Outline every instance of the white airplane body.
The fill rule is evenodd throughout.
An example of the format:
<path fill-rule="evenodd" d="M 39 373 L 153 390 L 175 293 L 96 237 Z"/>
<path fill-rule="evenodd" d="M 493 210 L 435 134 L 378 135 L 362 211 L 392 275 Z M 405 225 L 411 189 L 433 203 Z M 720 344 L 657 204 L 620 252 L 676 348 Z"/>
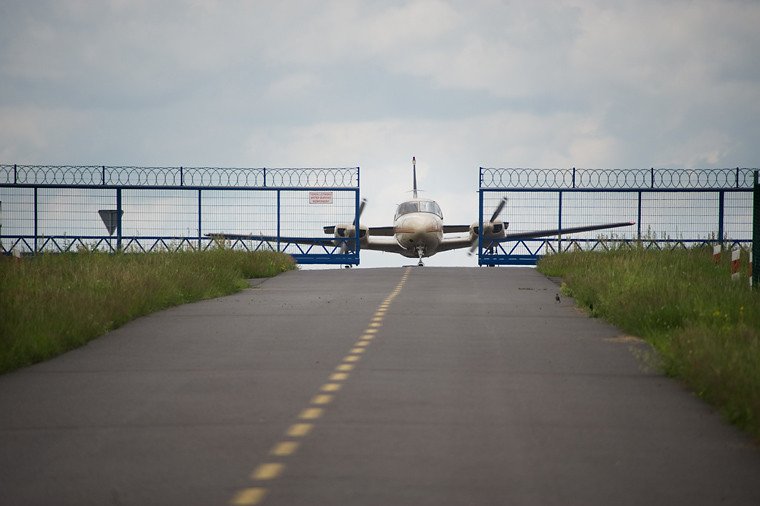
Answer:
<path fill-rule="evenodd" d="M 421 267 L 423 258 L 432 256 L 439 252 L 469 247 L 471 254 L 477 246 L 479 238 L 479 221 L 469 225 L 444 225 L 442 209 L 435 201 L 417 197 L 416 161 L 413 157 L 413 198 L 398 205 L 392 227 L 370 227 L 352 224 L 342 224 L 324 227 L 324 233 L 333 235 L 334 239 L 324 239 L 325 243 L 330 243 L 334 246 L 340 245 L 344 252 L 351 249 L 351 241 L 344 240 L 356 238 L 356 232 L 358 227 L 360 248 L 395 253 L 411 258 L 418 258 Z M 501 221 L 498 217 L 505 205 L 507 199 L 502 199 L 490 220 L 483 222 L 483 248 L 490 248 L 499 242 L 552 236 L 633 225 L 632 222 L 616 223 L 559 229 L 506 233 L 509 224 Z M 247 239 L 269 241 L 285 241 L 304 244 L 314 244 L 315 240 L 254 235 L 224 234 L 207 234 L 212 237 L 228 239 Z M 449 237 L 445 234 L 469 232 L 464 236 Z M 362 200 L 359 211 L 360 217 L 366 204 L 366 200 Z"/>

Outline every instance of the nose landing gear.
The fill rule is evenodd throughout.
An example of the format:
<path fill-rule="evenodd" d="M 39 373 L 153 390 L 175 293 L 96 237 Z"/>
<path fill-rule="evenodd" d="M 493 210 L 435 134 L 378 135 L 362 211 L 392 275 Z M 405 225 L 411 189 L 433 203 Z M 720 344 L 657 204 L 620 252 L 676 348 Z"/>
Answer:
<path fill-rule="evenodd" d="M 418 267 L 419 266 L 424 266 L 424 264 L 422 260 L 424 253 L 424 246 L 417 246 L 417 248 L 416 248 L 419 259 Z"/>

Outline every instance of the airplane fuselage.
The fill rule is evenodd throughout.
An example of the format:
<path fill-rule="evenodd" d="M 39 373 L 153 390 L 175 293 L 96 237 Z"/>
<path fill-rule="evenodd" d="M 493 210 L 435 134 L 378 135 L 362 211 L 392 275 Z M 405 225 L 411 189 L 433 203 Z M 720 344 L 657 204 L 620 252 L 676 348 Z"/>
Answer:
<path fill-rule="evenodd" d="M 404 256 L 416 258 L 432 256 L 436 251 L 443 239 L 443 227 L 442 220 L 437 216 L 426 213 L 412 213 L 402 217 L 394 222 L 394 236 L 399 245 L 405 250 Z"/>
<path fill-rule="evenodd" d="M 398 207 L 394 221 L 394 237 L 399 246 L 403 249 L 402 255 L 412 258 L 420 258 L 432 256 L 436 253 L 439 246 L 443 241 L 443 217 L 440 208 L 435 201 L 424 199 L 415 199 L 402 203 Z"/>

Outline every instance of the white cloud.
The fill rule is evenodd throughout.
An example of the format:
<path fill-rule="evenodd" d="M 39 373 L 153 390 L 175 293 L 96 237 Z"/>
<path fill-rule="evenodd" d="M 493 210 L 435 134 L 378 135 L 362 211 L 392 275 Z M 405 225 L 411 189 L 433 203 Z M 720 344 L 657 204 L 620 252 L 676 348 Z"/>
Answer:
<path fill-rule="evenodd" d="M 79 163 L 141 165 L 305 166 L 362 166 L 362 190 L 372 199 L 366 218 L 383 224 L 410 187 L 410 158 L 417 155 L 421 188 L 444 203 L 447 221 L 470 221 L 475 211 L 478 166 L 584 167 L 717 166 L 757 166 L 760 105 L 760 6 L 757 2 L 705 0 L 642 1 L 558 0 L 543 2 L 504 2 L 495 0 L 285 1 L 281 2 L 136 0 L 87 1 L 9 0 L 0 5 L 0 151 L 5 163 Z"/>

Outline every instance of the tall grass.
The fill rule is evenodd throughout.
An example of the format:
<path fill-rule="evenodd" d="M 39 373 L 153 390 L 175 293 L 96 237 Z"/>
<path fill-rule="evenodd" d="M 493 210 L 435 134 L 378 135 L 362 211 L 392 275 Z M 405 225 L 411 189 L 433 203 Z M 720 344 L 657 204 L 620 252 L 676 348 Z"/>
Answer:
<path fill-rule="evenodd" d="M 593 315 L 601 317 L 625 331 L 645 339 L 655 347 L 659 365 L 664 373 L 682 380 L 699 396 L 717 407 L 725 417 L 760 440 L 760 296 L 748 287 L 748 255 L 744 251 L 742 261 L 743 269 L 739 280 L 732 280 L 730 274 L 730 252 L 722 253 L 719 266 L 714 265 L 711 248 L 701 248 L 666 251 L 638 248 L 599 252 L 571 252 L 545 256 L 537 266 L 543 274 L 563 277 L 563 290 Z"/>
<path fill-rule="evenodd" d="M 197 300 L 230 294 L 247 286 L 246 278 L 267 277 L 296 267 L 291 257 L 275 252 L 245 252 L 219 248 L 205 252 L 183 251 L 172 253 L 112 254 L 89 251 L 60 254 L 43 254 L 17 262 L 11 258 L 0 256 L 0 373 L 44 360 L 86 343 L 90 340 L 135 318 L 163 308 Z"/>

